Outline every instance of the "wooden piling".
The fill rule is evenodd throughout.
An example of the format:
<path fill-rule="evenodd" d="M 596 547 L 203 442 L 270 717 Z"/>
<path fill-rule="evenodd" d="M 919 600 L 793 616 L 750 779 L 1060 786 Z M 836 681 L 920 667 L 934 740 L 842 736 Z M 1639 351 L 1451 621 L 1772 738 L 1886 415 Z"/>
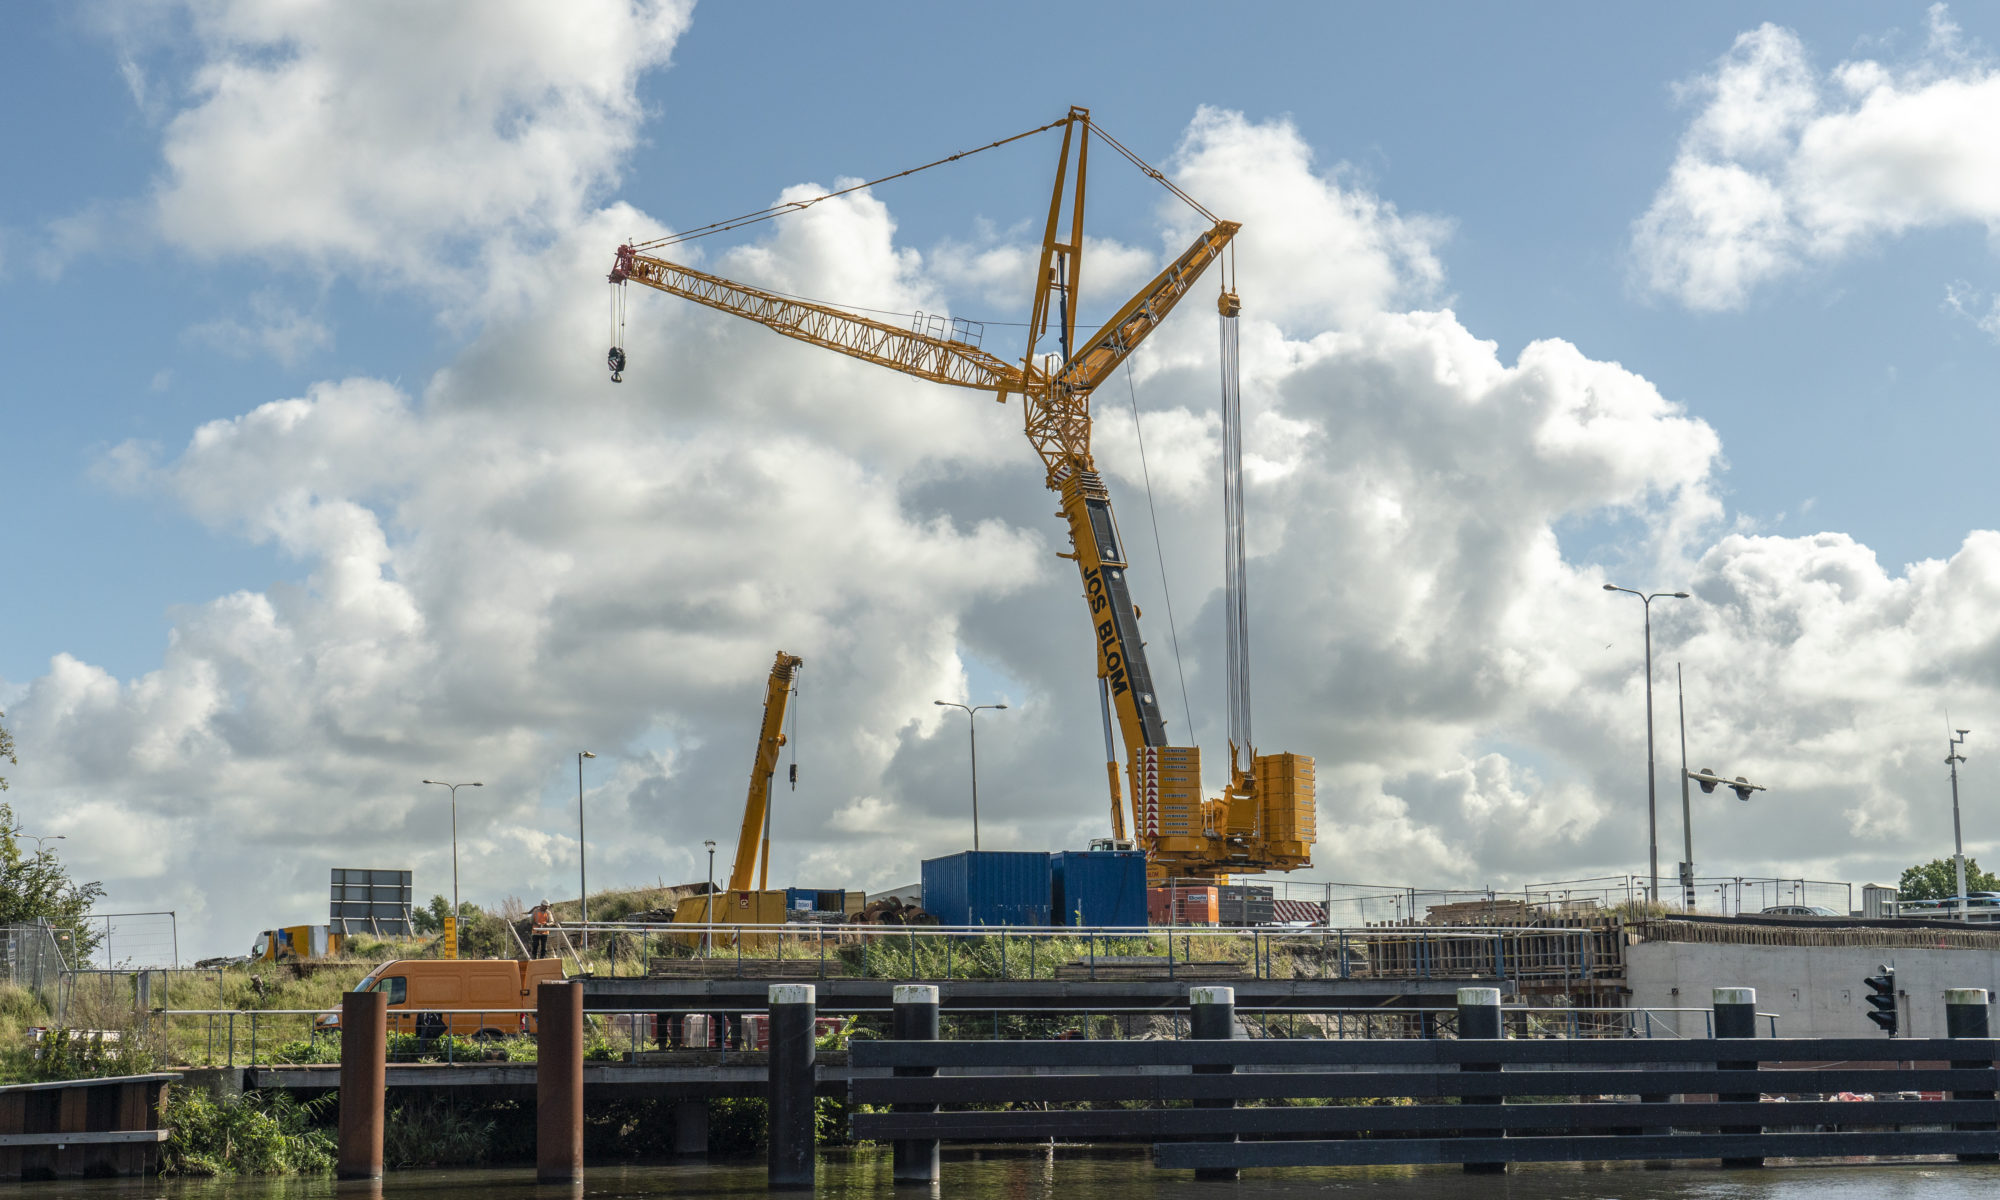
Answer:
<path fill-rule="evenodd" d="M 1196 986 L 1190 988 L 1190 1038 L 1198 1040 L 1231 1040 L 1235 1038 L 1234 988 L 1225 986 Z M 1237 1180 L 1240 1173 L 1235 1167 L 1197 1168 L 1194 1175 L 1199 1180 Z M 1193 1066 L 1192 1072 L 1198 1074 L 1234 1074 L 1234 1067 L 1227 1064 Z M 1235 1102 L 1230 1100 L 1215 1101 L 1196 1101 L 1196 1107 L 1235 1108 Z M 1228 1141 L 1240 1140 L 1233 1136 Z"/>
<path fill-rule="evenodd" d="M 940 991 L 935 985 L 896 985 L 892 993 L 892 1038 L 901 1041 L 937 1041 L 940 1033 L 939 1010 Z M 893 1183 L 936 1183 L 940 1176 L 939 1140 L 935 1139 L 898 1139 L 893 1142 Z M 894 1069 L 894 1075 L 930 1077 L 936 1074 L 935 1068 L 903 1067 Z M 937 1104 L 907 1104 L 894 1106 L 896 1112 L 937 1112 Z"/>
<path fill-rule="evenodd" d="M 1756 1035 L 1755 988 L 1715 988 L 1712 993 L 1715 1037 L 1719 1039 L 1753 1039 Z M 1754 1058 L 1746 1061 L 1718 1062 L 1717 1070 L 1756 1071 L 1760 1065 Z M 1723 1158 L 1724 1167 L 1760 1167 L 1764 1165 L 1763 1157 Z M 1758 1102 L 1761 1098 L 1760 1092 L 1718 1094 L 1718 1101 Z M 1723 1133 L 1757 1134 L 1763 1132 L 1760 1125 L 1723 1127 Z"/>
<path fill-rule="evenodd" d="M 1989 995 L 1985 989 L 1950 989 L 1945 992 L 1947 1037 L 1954 1040 L 1968 1038 L 1984 1039 L 1990 1036 Z M 1954 1100 L 1992 1100 L 1996 1094 L 1992 1091 L 1956 1091 L 1951 1094 Z M 1992 1062 L 1980 1060 L 1967 1061 L 1953 1060 L 1948 1063 L 1951 1069 L 1991 1069 Z M 1961 1154 L 1956 1156 L 1959 1162 L 2000 1162 L 2000 1154 Z M 1980 1123 L 1959 1123 L 1953 1127 L 1958 1130 L 1992 1132 L 1994 1128 L 1993 1122 Z"/>
<path fill-rule="evenodd" d="M 814 1090 L 816 1079 L 816 1046 L 815 1041 L 816 989 L 811 984 L 779 984 L 769 986 L 768 1145 L 767 1184 L 772 1189 L 812 1188 L 815 1183 L 816 1154 Z"/>
<path fill-rule="evenodd" d="M 379 992 L 348 992 L 342 996 L 337 1177 L 343 1180 L 381 1179 L 383 1168 L 383 1137 L 385 1116 L 387 996 Z"/>
<path fill-rule="evenodd" d="M 583 984 L 578 979 L 561 982 L 543 982 L 537 988 L 537 1182 L 546 1184 L 580 1182 L 583 1177 Z"/>

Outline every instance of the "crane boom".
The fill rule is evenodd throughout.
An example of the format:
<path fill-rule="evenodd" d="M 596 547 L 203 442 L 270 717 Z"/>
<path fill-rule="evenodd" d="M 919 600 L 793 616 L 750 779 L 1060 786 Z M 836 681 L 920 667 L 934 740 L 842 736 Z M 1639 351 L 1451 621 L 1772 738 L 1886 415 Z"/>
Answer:
<path fill-rule="evenodd" d="M 628 279 L 762 324 L 781 334 L 937 383 L 1003 393 L 1021 388 L 1021 371 L 973 345 L 879 322 L 835 308 L 781 295 L 634 251 L 630 246 L 621 246 L 610 279 L 615 285 Z"/>
<path fill-rule="evenodd" d="M 736 892 L 748 890 L 761 862 L 768 869 L 769 843 L 767 833 L 771 783 L 785 739 L 782 731 L 787 707 L 796 675 L 803 662 L 801 657 L 778 651 L 768 679 L 764 713 L 754 759 L 739 841 L 728 884 L 729 891 Z"/>

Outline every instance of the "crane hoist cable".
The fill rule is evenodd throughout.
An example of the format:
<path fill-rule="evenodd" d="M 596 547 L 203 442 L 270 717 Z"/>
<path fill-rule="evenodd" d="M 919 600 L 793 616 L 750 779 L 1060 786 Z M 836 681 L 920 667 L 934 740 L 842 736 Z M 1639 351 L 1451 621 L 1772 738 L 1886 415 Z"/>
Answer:
<path fill-rule="evenodd" d="M 1136 440 L 1146 492 L 1172 643 L 1189 738 L 1195 735 L 1185 678 L 1185 674 L 1161 537 L 1136 398 L 1132 359 L 1128 359 L 1122 368 L 1128 384 Z"/>
<path fill-rule="evenodd" d="M 742 227 L 808 208 L 822 201 L 864 190 L 953 162 L 1039 134 L 1067 123 L 1067 117 L 988 144 L 947 156 L 913 168 L 830 192 L 806 200 L 788 202 L 648 241 L 629 244 L 637 251 L 655 250 Z"/>

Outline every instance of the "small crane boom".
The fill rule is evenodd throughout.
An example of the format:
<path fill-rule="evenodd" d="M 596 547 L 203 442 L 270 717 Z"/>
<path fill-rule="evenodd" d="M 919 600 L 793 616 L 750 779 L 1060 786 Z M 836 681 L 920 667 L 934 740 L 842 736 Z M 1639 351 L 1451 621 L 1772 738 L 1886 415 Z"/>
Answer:
<path fill-rule="evenodd" d="M 734 893 L 751 889 L 753 874 L 767 874 L 769 850 L 768 824 L 771 783 L 785 739 L 783 728 L 786 711 L 796 675 L 804 659 L 779 650 L 768 678 L 764 713 L 757 744 L 737 850 L 727 888 Z"/>

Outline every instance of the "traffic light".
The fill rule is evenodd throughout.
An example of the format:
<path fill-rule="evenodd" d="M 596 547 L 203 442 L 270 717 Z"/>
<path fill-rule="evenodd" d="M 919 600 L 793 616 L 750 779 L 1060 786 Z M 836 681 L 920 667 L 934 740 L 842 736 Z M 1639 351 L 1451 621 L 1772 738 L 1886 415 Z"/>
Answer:
<path fill-rule="evenodd" d="M 1872 1009 L 1867 1015 L 1868 1019 L 1882 1028 L 1893 1038 L 1898 1034 L 1899 1016 L 1893 967 L 1878 966 L 1879 974 L 1863 979 L 1871 993 L 1865 998 Z"/>

